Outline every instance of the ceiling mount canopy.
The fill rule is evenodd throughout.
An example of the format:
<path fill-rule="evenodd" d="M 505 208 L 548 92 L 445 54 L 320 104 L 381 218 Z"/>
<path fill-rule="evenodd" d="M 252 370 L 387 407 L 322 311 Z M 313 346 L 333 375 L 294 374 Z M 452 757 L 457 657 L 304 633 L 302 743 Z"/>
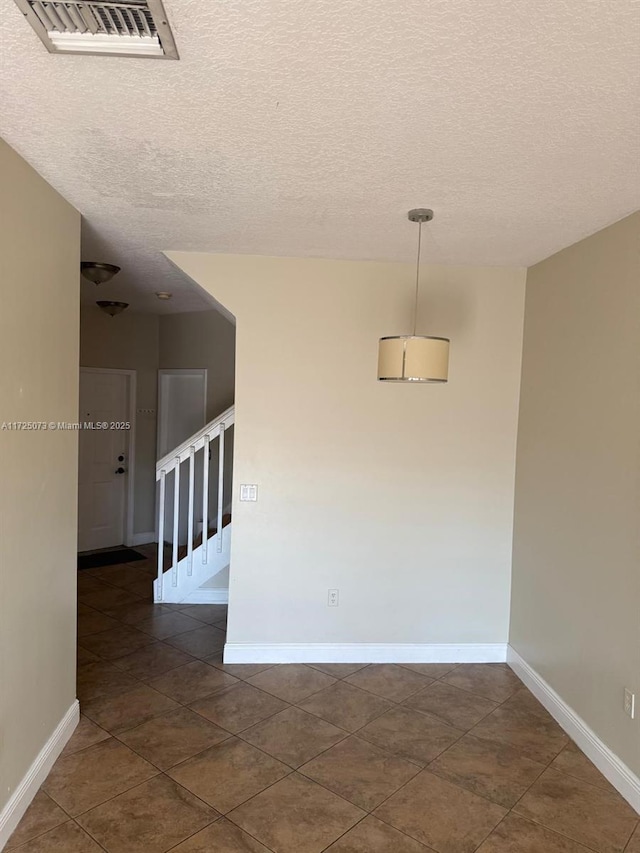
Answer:
<path fill-rule="evenodd" d="M 81 262 L 80 266 L 82 276 L 89 281 L 97 285 L 105 283 L 109 281 L 120 271 L 120 267 L 112 264 L 93 262 Z"/>
<path fill-rule="evenodd" d="M 419 224 L 418 235 L 413 331 L 412 335 L 399 335 L 382 337 L 379 341 L 378 368 L 378 380 L 388 382 L 443 383 L 448 381 L 449 339 L 435 336 L 416 335 L 419 287 L 422 224 L 432 220 L 434 215 L 431 209 L 419 208 L 408 211 L 408 219 Z"/>

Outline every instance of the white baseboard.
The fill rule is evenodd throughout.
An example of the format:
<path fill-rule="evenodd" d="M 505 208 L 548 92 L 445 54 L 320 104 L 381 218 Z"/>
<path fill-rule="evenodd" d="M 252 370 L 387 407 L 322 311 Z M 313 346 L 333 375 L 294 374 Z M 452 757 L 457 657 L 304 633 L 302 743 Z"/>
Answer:
<path fill-rule="evenodd" d="M 195 590 L 184 599 L 184 603 L 191 604 L 228 604 L 228 588 L 201 588 Z"/>
<path fill-rule="evenodd" d="M 561 697 L 510 645 L 507 654 L 507 661 L 513 670 L 557 722 L 608 780 L 638 813 L 640 811 L 640 778 L 632 772 L 616 754 L 612 752 L 587 724 Z"/>
<path fill-rule="evenodd" d="M 80 713 L 78 699 L 74 702 L 65 714 L 50 737 L 45 744 L 16 789 L 0 813 L 0 851 L 2 850 L 23 816 L 55 762 L 73 733 L 79 721 Z"/>
<path fill-rule="evenodd" d="M 131 541 L 126 543 L 128 547 L 134 547 L 142 545 L 155 543 L 157 540 L 155 531 L 149 531 L 151 532 L 135 533 L 130 537 Z"/>
<path fill-rule="evenodd" d="M 258 644 L 226 643 L 224 653 L 224 662 L 229 664 L 240 663 L 421 663 L 506 662 L 507 644 L 341 644 L 321 643 L 299 644 Z"/>

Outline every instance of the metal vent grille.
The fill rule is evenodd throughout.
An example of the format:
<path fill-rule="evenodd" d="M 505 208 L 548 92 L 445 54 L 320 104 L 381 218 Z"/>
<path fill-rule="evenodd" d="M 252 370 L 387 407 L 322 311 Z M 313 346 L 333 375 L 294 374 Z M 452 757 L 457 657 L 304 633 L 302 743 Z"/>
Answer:
<path fill-rule="evenodd" d="M 179 57 L 161 0 L 116 0 L 112 2 L 100 2 L 96 0 L 14 0 L 49 51 L 55 53 L 80 53 L 175 58 Z"/>

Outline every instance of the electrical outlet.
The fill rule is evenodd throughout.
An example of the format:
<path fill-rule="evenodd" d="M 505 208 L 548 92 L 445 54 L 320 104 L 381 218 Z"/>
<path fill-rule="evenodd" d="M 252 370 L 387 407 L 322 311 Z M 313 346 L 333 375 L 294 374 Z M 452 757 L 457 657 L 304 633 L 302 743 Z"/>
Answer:
<path fill-rule="evenodd" d="M 624 693 L 624 711 L 631 719 L 635 719 L 635 694 L 630 691 L 629 689 L 625 688 Z"/>
<path fill-rule="evenodd" d="M 327 602 L 329 607 L 335 607 L 339 606 L 339 589 L 328 589 L 328 600 Z"/>

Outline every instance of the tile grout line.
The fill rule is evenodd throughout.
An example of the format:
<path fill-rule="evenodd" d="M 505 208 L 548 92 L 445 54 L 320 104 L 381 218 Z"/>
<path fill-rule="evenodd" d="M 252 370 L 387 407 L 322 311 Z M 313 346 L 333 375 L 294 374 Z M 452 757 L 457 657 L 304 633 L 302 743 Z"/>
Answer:
<path fill-rule="evenodd" d="M 375 809 L 371 810 L 363 809 L 365 816 L 371 814 L 392 796 L 393 796 L 405 787 L 411 781 L 424 770 L 428 770 L 431 765 L 441 756 L 445 754 L 448 750 L 454 747 L 464 737 L 468 734 L 472 736 L 477 738 L 477 735 L 472 734 L 479 724 L 493 713 L 504 705 L 518 693 L 522 690 L 526 690 L 526 686 L 521 682 L 520 682 L 518 687 L 507 697 L 499 701 L 493 698 L 463 687 L 459 687 L 458 685 L 452 684 L 446 681 L 446 678 L 453 672 L 462 664 L 459 664 L 452 667 L 453 668 L 436 679 L 430 676 L 423 676 L 431 679 L 429 683 L 423 687 L 420 688 L 413 693 L 410 694 L 401 701 L 396 701 L 385 696 L 381 696 L 381 694 L 360 687 L 345 680 L 355 673 L 348 673 L 343 676 L 339 676 L 331 675 L 336 680 L 332 683 L 335 684 L 342 682 L 349 684 L 348 685 L 369 695 L 383 698 L 392 703 L 392 708 L 403 708 L 407 710 L 413 711 L 425 716 L 429 717 L 435 721 L 453 728 L 450 723 L 443 721 L 427 712 L 423 712 L 418 709 L 411 708 L 408 706 L 404 705 L 404 702 L 408 701 L 410 698 L 435 683 L 440 682 L 446 684 L 446 685 L 455 689 L 460 690 L 470 695 L 476 696 L 483 699 L 488 700 L 492 702 L 497 702 L 496 707 L 488 712 L 469 729 L 461 730 L 462 732 L 460 736 L 456 740 L 440 753 L 436 756 L 428 763 L 426 765 L 422 766 L 414 762 L 411 762 L 418 768 L 416 772 L 413 777 L 401 786 L 392 794 L 375 807 Z M 330 685 L 327 687 L 323 688 L 302 698 L 295 703 L 286 702 L 286 707 L 278 711 L 271 714 L 254 724 L 248 726 L 236 733 L 229 733 L 229 737 L 224 739 L 221 743 L 227 742 L 231 737 L 235 737 L 239 740 L 245 743 L 250 743 L 241 736 L 249 729 L 253 727 L 253 725 L 258 725 L 263 722 L 265 722 L 285 710 L 296 708 L 304 713 L 310 713 L 304 709 L 299 707 L 301 703 L 306 701 L 329 687 L 334 685 Z M 515 815 L 521 819 L 527 820 L 529 818 L 526 818 L 513 811 L 514 809 L 530 789 L 537 782 L 541 775 L 549 769 L 558 756 L 567 748 L 568 744 L 567 744 L 561 748 L 556 755 L 547 762 L 538 760 L 538 764 L 542 765 L 542 769 L 536 778 L 527 786 L 525 790 L 520 796 L 514 805 L 507 809 L 505 816 L 501 819 L 494 829 L 492 829 L 487 837 L 488 838 L 495 830 L 505 820 L 507 816 L 513 813 Z M 389 710 L 391 710 L 391 708 L 383 710 L 377 715 L 367 722 L 362 726 L 354 731 L 348 731 L 344 729 L 340 726 L 336 726 L 336 724 L 326 720 L 319 715 L 313 714 L 310 715 L 329 723 L 344 732 L 344 735 L 341 739 L 331 746 L 324 750 L 323 750 L 315 756 L 308 761 L 314 760 L 341 743 L 342 743 L 349 737 L 358 737 L 360 732 L 369 724 L 377 719 Z M 247 684 L 255 689 L 261 690 L 261 692 L 265 693 L 270 696 L 274 696 L 281 701 L 283 701 L 280 696 L 277 695 L 270 692 L 250 683 L 249 678 L 254 677 L 250 675 L 247 679 L 243 679 L 243 678 L 239 676 L 235 684 L 223 686 L 217 689 L 212 693 L 193 701 L 195 702 L 200 701 L 206 701 L 206 699 L 213 697 L 225 689 L 234 688 L 242 684 Z M 310 777 L 305 776 L 305 774 L 300 772 L 300 768 L 304 766 L 308 762 L 304 761 L 298 768 L 293 768 L 285 762 L 280 762 L 290 768 L 290 772 L 277 781 L 272 783 L 261 791 L 244 801 L 242 802 L 244 803 L 248 802 L 255 797 L 277 784 L 285 779 L 290 777 L 294 773 L 299 774 L 301 778 L 309 779 Z M 182 666 L 185 666 L 192 662 L 199 661 L 215 668 L 222 672 L 225 672 L 224 668 L 224 664 L 221 663 L 220 667 L 215 666 L 215 664 L 208 663 L 205 659 L 193 656 L 194 660 L 189 662 L 185 664 L 181 664 L 176 667 L 173 667 L 163 673 L 161 673 L 157 676 L 153 676 L 153 678 L 160 677 L 174 671 Z M 560 774 L 576 780 L 582 783 L 589 785 L 594 788 L 600 791 L 606 793 L 610 793 L 605 790 L 585 780 L 566 772 L 562 770 L 555 770 Z M 547 831 L 551 832 L 555 835 L 558 835 L 559 837 L 568 838 L 575 841 L 577 839 L 572 839 L 571 836 L 567 836 L 560 832 L 534 820 L 531 820 L 531 822 L 537 825 L 543 827 Z M 491 803 L 495 803 L 496 802 L 480 794 L 478 794 L 470 789 L 449 780 L 446 780 L 451 784 L 453 784 L 463 790 L 471 793 L 486 800 Z M 363 808 L 338 794 L 330 789 L 319 783 L 314 780 L 310 780 L 316 784 L 328 791 L 329 791 L 334 795 L 359 808 Z M 499 746 L 504 746 L 513 748 L 513 746 L 506 742 L 489 738 L 482 738 L 482 740 L 487 740 L 491 744 Z M 162 639 L 155 637 L 151 634 L 147 635 L 152 637 L 157 642 L 164 642 L 171 639 L 171 637 L 178 636 L 185 633 L 188 633 L 188 631 L 181 631 L 176 633 Z M 257 747 L 253 744 L 249 744 L 254 748 L 261 752 L 272 759 L 279 761 L 282 761 L 259 747 Z M 140 684 L 144 686 L 150 686 L 141 678 L 137 676 L 130 676 L 133 678 Z M 195 713 L 199 713 L 193 709 L 189 707 L 189 705 L 182 702 L 176 703 L 182 708 L 188 709 Z M 202 750 L 201 752 L 196 753 L 192 756 L 184 760 L 184 762 L 178 762 L 177 766 L 196 757 L 206 750 Z M 373 746 L 390 755 L 395 755 L 395 753 L 380 747 L 374 743 Z M 202 625 L 208 625 L 211 627 L 215 627 L 219 630 L 225 630 L 214 623 L 203 622 Z M 117 734 L 113 734 L 106 729 L 101 729 L 112 737 L 121 742 Z M 172 711 L 166 711 L 150 719 L 157 719 L 157 718 L 174 712 Z M 115 617 L 111 617 L 110 614 L 104 614 L 110 616 L 110 618 L 115 618 L 118 623 L 127 627 L 135 627 L 121 622 Z M 323 670 L 315 667 L 311 664 L 303 664 L 319 672 L 323 672 Z M 639 824 L 637 822 L 627 842 L 627 846 Z M 357 672 L 363 672 L 368 666 L 372 666 L 370 665 L 372 664 L 366 665 L 355 671 Z M 267 666 L 263 671 L 267 671 L 273 668 L 278 665 L 276 663 L 275 665 Z M 163 771 L 158 768 L 160 773 L 166 776 L 170 779 L 172 778 L 168 776 L 167 772 Z M 99 660 L 103 660 L 107 663 L 113 663 L 112 661 L 108 661 L 102 658 L 96 654 Z M 165 644 L 173 648 L 179 648 L 168 642 Z M 366 817 L 364 817 L 353 826 L 357 826 Z M 103 583 L 107 586 L 109 585 L 108 582 L 98 581 L 99 583 Z M 135 628 L 145 634 L 148 633 L 139 628 Z M 130 731 L 132 729 L 126 729 L 121 732 L 123 735 L 126 731 Z M 224 731 L 229 731 L 222 726 L 218 726 Z M 334 839 L 329 846 L 334 843 L 339 839 Z M 481 847 L 486 838 L 479 843 Z M 406 668 L 408 671 L 412 671 L 408 665 Z M 91 608 L 96 610 L 96 612 L 103 612 L 95 608 Z M 160 691 L 156 691 L 163 695 L 167 695 L 169 694 L 164 694 Z M 131 593 L 131 595 L 137 596 L 137 593 Z M 397 831 L 402 832 L 396 828 L 398 827 L 393 827 Z M 202 718 L 208 721 L 208 718 L 204 717 Z M 404 666 L 401 664 L 397 664 L 397 666 Z M 171 780 L 176 784 L 180 784 L 175 782 L 175 780 Z M 136 724 L 137 725 L 143 725 L 144 723 Z M 174 768 L 168 768 L 169 771 Z M 198 795 L 192 794 L 193 797 Z M 193 618 L 197 620 L 197 617 L 193 617 Z M 404 756 L 396 756 L 402 758 Z M 85 606 L 90 607 L 90 604 Z M 135 654 L 135 651 L 130 654 Z M 433 773 L 433 770 L 428 772 Z M 117 588 L 124 589 L 119 587 L 114 587 Z M 220 724 L 215 723 L 216 726 Z M 101 725 L 97 727 L 102 728 Z M 413 836 L 406 836 L 410 838 Z M 145 601 L 142 598 L 141 601 Z M 180 610 L 175 612 L 181 612 Z M 92 635 L 86 635 L 91 637 Z M 211 654 L 215 654 L 215 650 L 214 652 Z M 172 696 L 167 698 L 173 698 Z M 145 756 L 139 756 L 143 758 Z M 149 762 L 154 766 L 152 762 Z M 502 805 L 501 803 L 496 805 Z M 583 843 L 582 841 L 577 843 Z M 589 847 L 586 844 L 585 847 Z M 97 633 L 102 633 L 100 632 L 94 632 Z M 241 665 L 235 665 L 238 666 L 243 666 Z M 195 630 L 200 630 L 196 628 Z M 422 673 L 417 673 L 422 675 Z M 131 727 L 135 728 L 136 726 Z M 369 743 L 368 741 L 365 742 Z M 352 829 L 353 827 L 349 828 Z M 132 750 L 134 752 L 136 751 Z"/>

